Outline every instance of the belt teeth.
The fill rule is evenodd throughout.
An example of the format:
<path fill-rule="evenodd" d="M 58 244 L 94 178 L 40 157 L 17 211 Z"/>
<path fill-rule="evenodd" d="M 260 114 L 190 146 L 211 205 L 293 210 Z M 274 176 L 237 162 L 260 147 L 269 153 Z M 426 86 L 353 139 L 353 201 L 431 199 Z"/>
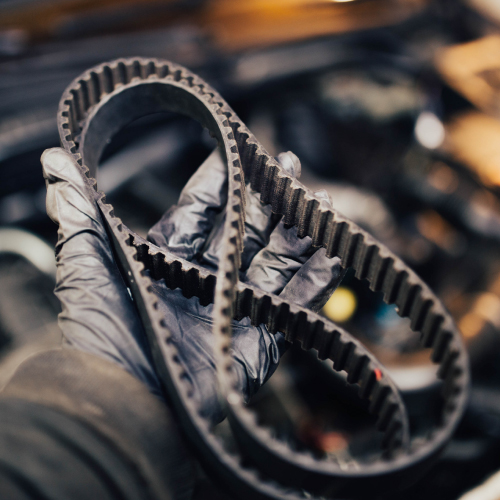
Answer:
<path fill-rule="evenodd" d="M 261 197 L 261 201 L 266 204 L 268 204 L 272 202 L 274 174 L 275 174 L 277 170 L 277 166 L 268 162 L 264 166 L 262 175 L 262 179 L 260 187 Z"/>
<path fill-rule="evenodd" d="M 449 345 L 452 340 L 453 336 L 451 332 L 441 329 L 435 341 L 431 358 L 433 362 L 437 363 L 441 362 L 442 359 Z"/>
<path fill-rule="evenodd" d="M 379 415 L 377 423 L 377 427 L 381 432 L 386 431 L 390 424 L 397 411 L 398 406 L 390 397 L 386 397 L 379 412 Z"/>
<path fill-rule="evenodd" d="M 253 301 L 255 300 L 254 295 L 252 290 L 248 288 L 244 288 L 243 290 L 238 290 L 236 299 L 235 304 L 235 320 L 241 320 L 246 317 L 251 317 L 251 313 Z"/>
<path fill-rule="evenodd" d="M 400 285 L 400 293 L 397 300 L 396 304 L 398 307 L 398 313 L 403 317 L 407 317 L 412 309 L 419 293 L 421 289 L 421 287 L 410 282 L 408 278 L 408 274 L 404 272 Z"/>
<path fill-rule="evenodd" d="M 414 310 L 410 313 L 411 321 L 411 326 L 412 330 L 416 331 L 420 331 L 426 322 L 428 316 L 432 306 L 432 301 L 428 298 L 424 298 L 423 293 L 420 293 L 414 306 Z"/>
<path fill-rule="evenodd" d="M 369 401 L 369 411 L 377 416 L 377 426 L 384 432 L 383 445 L 388 452 L 384 471 L 414 466 L 412 454 L 395 452 L 408 449 L 408 423 L 403 402 L 388 373 L 364 347 L 346 332 L 326 319 L 278 297 L 238 282 L 238 271 L 243 242 L 245 209 L 245 179 L 287 226 L 296 226 L 298 237 L 311 236 L 313 246 L 325 247 L 327 257 L 339 256 L 343 267 L 353 267 L 357 279 L 367 279 L 371 290 L 383 292 L 385 302 L 397 305 L 399 314 L 410 318 L 412 330 L 421 332 L 423 346 L 432 348 L 432 360 L 440 364 L 438 375 L 443 381 L 442 429 L 428 438 L 429 457 L 444 444 L 464 407 L 468 381 L 467 359 L 460 336 L 447 312 L 425 284 L 400 260 L 368 234 L 333 210 L 328 209 L 297 180 L 292 178 L 265 150 L 217 92 L 189 71 L 168 61 L 137 58 L 117 60 L 89 70 L 76 80 L 65 93 L 60 105 L 59 126 L 62 143 L 89 177 L 89 170 L 83 163 L 79 149 L 89 112 L 100 104 L 104 96 L 120 91 L 132 83 L 160 82 L 183 89 L 202 103 L 201 123 L 217 123 L 210 132 L 226 150 L 231 188 L 227 208 L 230 232 L 225 235 L 227 260 L 221 261 L 218 275 L 189 262 L 174 257 L 147 243 L 126 229 L 99 192 L 96 196 L 111 234 L 127 260 L 122 263 L 137 285 L 138 301 L 144 306 L 143 321 L 150 334 L 157 368 L 162 378 L 172 386 L 169 395 L 185 413 L 187 435 L 195 435 L 193 446 L 203 441 L 212 458 L 220 463 L 219 477 L 230 478 L 245 494 L 245 498 L 292 498 L 296 500 L 301 496 L 266 478 L 275 466 L 284 469 L 279 473 L 296 485 L 321 483 L 331 485 L 347 480 L 339 465 L 330 464 L 333 469 L 317 468 L 315 459 L 279 443 L 266 431 L 259 430 L 256 419 L 240 406 L 237 413 L 230 413 L 239 430 L 235 435 L 252 453 L 249 458 L 263 457 L 262 463 L 273 463 L 266 471 L 249 469 L 247 461 L 215 445 L 206 420 L 200 416 L 188 375 L 183 368 L 166 324 L 161 315 L 151 279 L 164 281 L 170 289 L 180 288 L 186 297 L 197 296 L 203 306 L 213 304 L 214 329 L 221 357 L 217 365 L 223 383 L 235 380 L 230 350 L 231 321 L 249 317 L 253 325 L 265 324 L 271 334 L 282 331 L 289 342 L 299 341 L 303 349 L 317 349 L 319 359 L 330 359 L 336 371 L 346 370 L 349 384 L 359 384 L 358 396 Z M 360 477 L 371 467 L 366 464 L 358 464 Z M 96 188 L 95 179 L 89 178 L 90 184 Z"/>
<path fill-rule="evenodd" d="M 305 191 L 301 189 L 292 190 L 285 201 L 286 204 L 285 207 L 283 220 L 284 224 L 289 226 L 294 225 L 300 216 L 299 215 L 301 209 L 300 208 L 304 202 Z"/>
<path fill-rule="evenodd" d="M 311 236 L 312 238 L 312 245 L 316 246 L 320 246 L 323 242 L 325 238 L 325 233 L 328 229 L 330 224 L 333 219 L 333 214 L 329 211 L 319 211 L 317 219 L 314 225 L 314 229 Z"/>
<path fill-rule="evenodd" d="M 361 378 L 358 394 L 361 399 L 369 399 L 376 385 L 377 378 L 373 368 L 370 363 L 366 364 L 360 378 Z"/>
<path fill-rule="evenodd" d="M 296 340 L 302 340 L 307 323 L 307 315 L 304 311 L 300 311 L 292 315 L 288 333 L 287 340 L 292 342 Z"/>
<path fill-rule="evenodd" d="M 325 324 L 323 321 L 316 320 L 314 324 L 314 337 L 313 341 L 309 340 L 303 345 L 304 349 L 316 348 L 318 354 L 318 358 L 323 360 L 326 359 L 328 353 L 330 348 L 330 344 L 332 337 Z"/>
<path fill-rule="evenodd" d="M 143 71 L 142 76 L 145 80 L 146 79 L 153 75 L 156 75 L 157 70 L 154 61 L 150 61 L 144 66 L 143 67 Z"/>
<path fill-rule="evenodd" d="M 78 91 L 78 89 L 71 89 L 70 92 L 71 93 L 74 104 L 75 111 L 75 115 L 77 123 L 74 127 L 74 132 L 76 135 L 78 128 L 79 130 L 78 123 L 79 122 L 83 119 L 85 111 L 82 105 L 81 100 L 81 92 Z"/>
<path fill-rule="evenodd" d="M 370 414 L 378 414 L 380 411 L 385 401 L 390 395 L 390 388 L 383 384 L 379 383 L 377 384 L 372 394 L 372 399 L 370 403 L 369 410 Z"/>
<path fill-rule="evenodd" d="M 159 63 L 161 64 L 157 65 L 156 72 L 157 76 L 161 79 L 165 78 L 170 75 L 170 69 L 168 64 L 164 63 Z"/>
<path fill-rule="evenodd" d="M 88 83 L 89 91 L 89 95 L 90 105 L 93 106 L 100 102 L 102 92 L 101 89 L 101 83 L 99 77 L 97 73 L 91 70 L 90 74 L 90 78 Z"/>
<path fill-rule="evenodd" d="M 309 235 L 310 230 L 311 220 L 314 214 L 315 209 L 319 204 L 317 200 L 304 197 L 299 217 L 299 221 L 297 225 L 297 234 L 299 238 L 302 238 Z"/>
<path fill-rule="evenodd" d="M 290 315 L 290 305 L 283 301 L 280 305 L 275 321 L 275 332 L 279 331 L 284 332 L 287 328 L 288 319 Z"/>
<path fill-rule="evenodd" d="M 450 344 L 449 344 L 445 354 L 443 357 L 443 361 L 438 371 L 438 377 L 441 379 L 446 379 L 452 370 L 454 370 L 456 365 L 455 363 L 459 355 L 459 351 Z"/>
<path fill-rule="evenodd" d="M 132 63 L 129 67 L 129 75 L 128 80 L 129 82 L 137 78 L 141 78 L 141 66 L 140 61 L 136 60 L 132 62 Z"/>
<path fill-rule="evenodd" d="M 352 384 L 358 383 L 360 379 L 363 372 L 364 368 L 369 362 L 369 358 L 364 355 L 354 357 L 349 367 L 348 375 L 347 377 L 347 381 Z"/>
<path fill-rule="evenodd" d="M 459 368 L 453 366 L 449 373 L 449 376 L 445 380 L 443 388 L 443 395 L 447 400 L 447 404 L 451 405 L 455 404 L 454 403 L 453 397 L 459 395 L 462 389 L 458 381 L 458 377 L 461 372 Z"/>
<path fill-rule="evenodd" d="M 391 452 L 398 450 L 402 444 L 402 436 L 401 438 L 402 425 L 401 420 L 396 417 L 393 417 L 390 423 L 387 427 L 382 443 L 383 446 Z"/>
<path fill-rule="evenodd" d="M 356 260 L 356 256 L 361 252 L 363 240 L 363 236 L 358 233 L 351 233 L 346 235 L 343 241 L 342 260 L 342 266 L 346 268 L 353 267 Z"/>
<path fill-rule="evenodd" d="M 190 298 L 198 294 L 200 286 L 199 274 L 196 269 L 192 268 L 185 272 L 183 274 L 182 290 L 185 297 Z"/>
<path fill-rule="evenodd" d="M 344 369 L 354 352 L 355 346 L 351 341 L 346 343 L 342 343 L 336 351 L 333 359 L 334 365 L 334 369 L 337 371 L 345 370 Z"/>
<path fill-rule="evenodd" d="M 102 94 L 108 94 L 113 91 L 115 86 L 112 71 L 110 67 L 106 65 L 102 68 L 102 72 L 99 74 L 100 86 Z"/>
<path fill-rule="evenodd" d="M 377 248 L 374 254 L 368 274 L 367 278 L 368 278 L 370 285 L 370 289 L 377 292 L 382 290 L 384 281 L 391 264 L 392 259 L 388 257 L 384 257 L 380 255 L 380 249 Z"/>
<path fill-rule="evenodd" d="M 254 297 L 251 308 L 250 314 L 251 324 L 254 326 L 258 326 L 263 322 L 262 320 L 265 315 L 265 311 L 269 306 L 271 300 L 269 296 L 265 295 L 260 297 Z"/>
<path fill-rule="evenodd" d="M 200 303 L 203 307 L 213 303 L 214 299 L 214 292 L 216 284 L 216 277 L 213 275 L 207 275 L 202 281 L 202 287 L 201 291 L 199 295 Z"/>
<path fill-rule="evenodd" d="M 182 284 L 183 275 L 182 270 L 182 265 L 179 261 L 174 261 L 167 265 L 165 276 L 165 281 L 167 285 L 170 289 L 174 289 L 179 288 Z"/>
<path fill-rule="evenodd" d="M 267 313 L 266 318 L 264 323 L 268 329 L 269 333 L 274 334 L 277 332 L 277 321 L 278 323 L 277 313 L 279 310 L 279 306 L 276 306 L 271 299 L 271 303 Z"/>
<path fill-rule="evenodd" d="M 306 318 L 302 317 L 302 323 L 298 332 L 297 338 L 300 342 L 302 349 L 309 350 L 311 346 L 315 339 L 316 331 L 314 327 L 314 323 L 309 322 L 306 314 Z"/>
<path fill-rule="evenodd" d="M 400 315 L 404 316 L 406 315 L 401 313 L 404 308 L 402 305 L 406 299 L 407 290 L 402 286 L 406 283 L 406 279 L 408 275 L 406 271 L 397 270 L 395 266 L 389 269 L 386 276 L 384 286 L 384 299 L 386 303 L 395 304 L 398 306 Z"/>
<path fill-rule="evenodd" d="M 271 206 L 273 212 L 278 214 L 282 213 L 284 202 L 284 195 L 288 187 L 291 183 L 291 179 L 286 177 L 277 178 L 277 182 L 275 184 L 274 193 L 272 199 Z"/>
<path fill-rule="evenodd" d="M 124 85 L 128 83 L 127 69 L 124 62 L 122 61 L 118 61 L 113 67 L 112 72 L 113 70 L 115 86 L 122 85 Z"/>
<path fill-rule="evenodd" d="M 339 255 L 339 250 L 341 247 L 341 243 L 344 231 L 348 230 L 347 229 L 347 223 L 343 221 L 338 221 L 334 220 L 332 223 L 332 229 L 329 240 L 327 250 L 327 255 L 331 256 L 335 256 Z"/>
<path fill-rule="evenodd" d="M 421 345 L 424 347 L 431 347 L 434 343 L 435 338 L 439 331 L 444 320 L 443 316 L 431 310 L 429 314 L 427 314 L 426 320 L 422 328 L 422 334 Z"/>
<path fill-rule="evenodd" d="M 256 153 L 257 147 L 251 149 L 253 152 L 254 158 L 253 163 L 253 167 L 250 172 L 250 183 L 254 190 L 261 192 L 261 184 L 263 181 L 264 173 L 266 162 L 266 158 L 262 155 Z M 244 162 L 244 165 L 250 163 L 250 159 L 248 162 Z"/>
<path fill-rule="evenodd" d="M 376 246 L 372 244 L 370 245 L 364 243 L 362 251 L 358 253 L 357 260 L 354 265 L 355 271 L 355 275 L 357 279 L 361 280 L 366 278 L 371 264 Z"/>
<path fill-rule="evenodd" d="M 69 121 L 69 128 L 72 130 L 77 130 L 78 126 L 78 120 L 79 122 L 78 115 L 77 104 L 74 100 L 70 100 L 69 103 L 68 115 Z"/>
<path fill-rule="evenodd" d="M 88 82 L 82 78 L 78 83 L 78 87 L 75 90 L 75 92 L 78 97 L 78 102 L 80 111 L 79 116 L 82 121 L 86 116 L 87 112 L 90 107 L 90 100 Z"/>

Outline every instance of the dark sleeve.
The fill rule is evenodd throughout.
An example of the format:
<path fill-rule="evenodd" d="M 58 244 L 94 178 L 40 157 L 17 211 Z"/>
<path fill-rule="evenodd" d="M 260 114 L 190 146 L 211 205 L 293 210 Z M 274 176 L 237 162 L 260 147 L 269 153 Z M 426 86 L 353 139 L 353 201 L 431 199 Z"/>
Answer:
<path fill-rule="evenodd" d="M 57 500 L 61 499 L 124 500 L 147 499 L 190 499 L 194 480 L 193 463 L 167 407 L 148 391 L 144 385 L 122 369 L 109 362 L 92 355 L 69 349 L 47 351 L 30 358 L 21 365 L 0 396 L 0 498 Z"/>

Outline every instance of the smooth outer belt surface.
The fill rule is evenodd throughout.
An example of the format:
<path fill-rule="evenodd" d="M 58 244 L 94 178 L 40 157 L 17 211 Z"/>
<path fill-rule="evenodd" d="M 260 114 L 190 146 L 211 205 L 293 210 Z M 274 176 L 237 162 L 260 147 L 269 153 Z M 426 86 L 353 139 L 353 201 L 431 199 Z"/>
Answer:
<path fill-rule="evenodd" d="M 100 155 L 108 141 L 116 132 L 135 119 L 155 112 L 174 111 L 189 116 L 200 122 L 217 139 L 221 153 L 227 164 L 229 181 L 223 252 L 217 274 L 160 249 L 129 230 L 114 214 L 102 193 L 96 191 L 96 199 L 124 276 L 131 290 L 148 337 L 156 368 L 185 435 L 207 470 L 233 494 L 246 498 L 304 498 L 303 490 L 319 495 L 350 497 L 368 491 L 374 492 L 401 487 L 416 479 L 449 440 L 463 412 L 466 402 L 469 380 L 467 356 L 459 333 L 450 316 L 426 284 L 398 258 L 366 232 L 324 204 L 297 180 L 290 176 L 264 149 L 223 99 L 201 79 L 184 68 L 167 61 L 140 58 L 118 60 L 95 67 L 73 81 L 64 93 L 59 108 L 58 125 L 63 147 L 71 153 L 84 170 L 93 186 Z M 341 328 L 317 314 L 239 281 L 238 272 L 244 232 L 245 178 L 286 224 L 297 227 L 299 237 L 310 236 L 314 245 L 324 247 L 328 257 L 339 256 L 344 267 L 353 267 L 357 278 L 368 280 L 371 290 L 383 292 L 385 302 L 397 305 L 399 315 L 410 318 L 412 330 L 421 332 L 422 346 L 432 348 L 432 361 L 440 364 L 438 375 L 443 381 L 441 419 L 425 438 L 410 438 L 407 414 L 399 392 L 383 366 L 355 339 Z M 347 468 L 334 461 L 318 459 L 311 454 L 294 450 L 272 436 L 269 430 L 258 425 L 254 414 L 245 408 L 241 395 L 235 389 L 230 351 L 232 320 L 249 316 L 253 325 L 264 323 L 271 333 L 282 332 L 290 342 L 299 341 L 304 349 L 317 349 L 319 359 L 332 359 L 334 370 L 346 370 L 348 383 L 359 385 L 359 397 L 369 401 L 369 409 L 377 418 L 377 426 L 384 434 L 384 451 L 379 459 L 355 464 Z M 239 451 L 229 451 L 219 437 L 213 434 L 210 423 L 200 415 L 166 325 L 157 308 L 157 298 L 151 285 L 151 280 L 164 280 L 171 289 L 180 287 L 186 297 L 197 296 L 203 306 L 213 302 L 213 333 L 216 339 L 217 372 L 221 393 L 224 397 L 234 439 L 239 443 Z"/>

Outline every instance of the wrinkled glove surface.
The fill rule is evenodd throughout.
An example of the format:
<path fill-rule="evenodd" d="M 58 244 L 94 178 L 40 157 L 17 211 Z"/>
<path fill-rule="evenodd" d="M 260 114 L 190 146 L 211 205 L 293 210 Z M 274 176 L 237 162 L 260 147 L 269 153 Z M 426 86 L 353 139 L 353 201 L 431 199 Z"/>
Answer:
<path fill-rule="evenodd" d="M 42 157 L 43 170 L 47 188 L 47 213 L 59 226 L 56 250 L 57 272 L 56 294 L 63 305 L 59 320 L 64 336 L 64 345 L 98 355 L 119 365 L 145 383 L 151 392 L 163 398 L 162 387 L 155 371 L 140 318 L 117 267 L 89 182 L 82 170 L 62 148 L 46 150 Z M 287 228 L 260 200 L 259 195 L 248 186 L 244 246 L 240 276 L 241 280 L 316 311 L 321 308 L 341 281 L 343 272 L 338 259 L 327 259 L 324 250 L 312 247 L 310 238 L 299 239 L 295 228 Z M 200 167 L 182 191 L 177 205 L 173 206 L 149 232 L 148 239 L 157 246 L 216 271 L 223 244 L 224 207 L 227 199 L 227 169 L 216 149 Z M 212 328 L 212 306 L 202 307 L 196 297 L 186 299 L 180 290 L 169 290 L 163 281 L 153 282 L 155 291 L 160 299 L 162 311 L 203 413 L 215 423 L 224 417 L 217 395 Z M 235 359 L 240 389 L 247 401 L 274 372 L 286 347 L 283 335 L 271 335 L 263 324 L 253 328 L 247 318 L 233 324 L 232 353 Z M 290 174 L 300 177 L 300 161 L 290 152 L 279 155 L 278 160 Z M 325 191 L 317 193 L 329 205 L 328 196 Z"/>

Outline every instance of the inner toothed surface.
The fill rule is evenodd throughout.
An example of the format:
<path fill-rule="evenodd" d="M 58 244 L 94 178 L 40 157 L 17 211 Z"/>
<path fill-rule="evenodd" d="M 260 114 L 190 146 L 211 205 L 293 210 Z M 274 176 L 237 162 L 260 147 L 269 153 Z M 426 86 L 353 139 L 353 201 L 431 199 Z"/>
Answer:
<path fill-rule="evenodd" d="M 289 175 L 267 153 L 219 95 L 200 79 L 183 68 L 166 61 L 136 59 L 117 61 L 94 68 L 75 81 L 63 97 L 60 109 L 59 125 L 62 142 L 82 165 L 79 149 L 82 131 L 89 116 L 104 97 L 138 81 L 177 82 L 201 95 L 209 112 L 225 119 L 215 122 L 224 127 L 232 158 L 227 157 L 233 184 L 237 187 L 230 194 L 234 199 L 232 214 L 228 226 L 236 231 L 228 239 L 227 259 L 224 272 L 219 274 L 218 296 L 216 290 L 216 276 L 188 263 L 184 263 L 136 241 L 133 235 L 125 235 L 121 224 L 108 224 L 122 235 L 117 239 L 120 245 L 133 245 L 139 263 L 149 270 L 155 280 L 164 279 L 169 288 L 181 288 L 187 297 L 197 296 L 203 305 L 215 302 L 220 332 L 229 336 L 233 313 L 237 320 L 248 315 L 254 324 L 265 323 L 271 332 L 282 331 L 290 341 L 298 340 L 304 349 L 316 348 L 321 359 L 327 358 L 333 361 L 335 370 L 347 370 L 348 382 L 359 385 L 359 396 L 370 401 L 370 410 L 378 415 L 378 426 L 385 430 L 384 442 L 390 450 L 401 447 L 407 422 L 404 407 L 398 393 L 378 362 L 347 333 L 314 314 L 272 296 L 237 283 L 237 271 L 242 243 L 244 209 L 240 209 L 244 196 L 242 180 L 239 176 L 240 160 L 245 176 L 275 213 L 284 215 L 285 223 L 297 226 L 299 236 L 311 236 L 315 245 L 324 247 L 330 257 L 338 255 L 344 266 L 354 268 L 356 277 L 368 280 L 371 290 L 384 292 L 384 301 L 398 305 L 399 315 L 410 317 L 412 329 L 422 333 L 422 346 L 432 348 L 434 362 L 441 363 L 439 375 L 443 380 L 442 432 L 436 431 L 421 448 L 429 457 L 449 437 L 463 409 L 468 380 L 466 355 L 458 332 L 447 312 L 426 285 L 400 260 L 368 234 L 332 210 L 325 209 L 312 193 Z M 385 471 L 412 464 L 411 454 L 398 453 L 385 463 Z M 254 440 L 258 434 L 254 420 L 242 417 L 243 427 Z M 247 483 L 246 472 L 239 464 L 233 471 L 250 490 L 258 487 Z M 268 498 L 282 497 L 283 490 L 275 483 L 265 483 L 273 492 Z M 305 464 L 303 455 L 284 449 L 290 459 Z M 229 349 L 223 344 L 224 366 L 230 363 Z M 344 472 L 333 467 L 327 475 L 342 477 Z M 207 425 L 193 417 L 195 426 L 202 428 Z M 359 472 L 366 473 L 371 469 L 360 464 Z M 375 374 L 375 370 L 385 374 L 382 378 Z M 142 276 L 142 282 L 147 284 L 149 278 Z M 105 218 L 114 218 L 109 211 Z M 277 448 L 271 443 L 267 450 Z M 155 309 L 154 303 L 145 306 Z"/>

